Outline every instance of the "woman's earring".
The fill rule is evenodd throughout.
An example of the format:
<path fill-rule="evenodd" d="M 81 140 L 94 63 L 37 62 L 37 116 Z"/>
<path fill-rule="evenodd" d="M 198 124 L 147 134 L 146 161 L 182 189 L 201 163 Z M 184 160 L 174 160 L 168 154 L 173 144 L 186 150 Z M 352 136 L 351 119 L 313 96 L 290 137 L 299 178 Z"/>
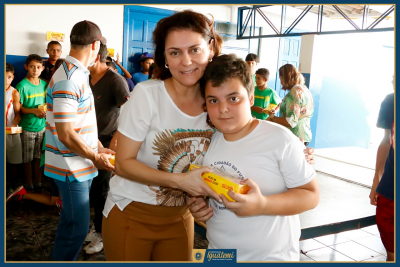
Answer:
<path fill-rule="evenodd" d="M 209 62 L 211 63 L 212 62 L 212 58 L 208 60 L 210 61 Z"/>
<path fill-rule="evenodd" d="M 167 68 L 169 68 L 168 64 L 165 63 L 165 68 L 169 69 Z"/>

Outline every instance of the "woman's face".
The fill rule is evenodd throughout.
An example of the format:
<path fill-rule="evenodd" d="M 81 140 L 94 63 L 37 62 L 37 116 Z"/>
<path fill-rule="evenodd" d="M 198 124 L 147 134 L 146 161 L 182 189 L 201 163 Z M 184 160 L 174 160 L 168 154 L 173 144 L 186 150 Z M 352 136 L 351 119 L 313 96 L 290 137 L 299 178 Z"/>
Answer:
<path fill-rule="evenodd" d="M 167 35 L 165 46 L 165 60 L 174 79 L 178 81 L 181 84 L 187 86 L 193 86 L 198 82 L 203 75 L 205 69 L 213 55 L 209 45 L 200 33 L 185 29 L 183 30 L 174 30 Z"/>

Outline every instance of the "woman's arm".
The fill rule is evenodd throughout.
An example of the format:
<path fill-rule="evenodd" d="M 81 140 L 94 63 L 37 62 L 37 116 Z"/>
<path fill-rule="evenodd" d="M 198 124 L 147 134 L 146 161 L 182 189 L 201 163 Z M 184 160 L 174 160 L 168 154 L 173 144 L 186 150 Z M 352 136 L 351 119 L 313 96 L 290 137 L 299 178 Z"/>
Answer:
<path fill-rule="evenodd" d="M 162 186 L 180 189 L 186 192 L 192 196 L 200 196 L 209 195 L 219 200 L 219 196 L 204 183 L 201 177 L 202 173 L 211 171 L 208 167 L 205 167 L 191 171 L 187 173 L 169 173 L 152 168 L 136 159 L 140 148 L 143 142 L 134 141 L 123 134 L 119 131 L 118 138 L 118 145 L 116 150 L 115 171 L 118 175 L 127 179 L 130 180 L 149 185 Z"/>

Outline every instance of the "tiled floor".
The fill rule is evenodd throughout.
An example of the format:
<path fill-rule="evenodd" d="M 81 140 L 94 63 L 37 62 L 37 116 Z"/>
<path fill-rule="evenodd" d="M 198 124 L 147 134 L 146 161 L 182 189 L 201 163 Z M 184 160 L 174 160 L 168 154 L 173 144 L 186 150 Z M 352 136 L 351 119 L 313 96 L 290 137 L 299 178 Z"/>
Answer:
<path fill-rule="evenodd" d="M 300 241 L 301 261 L 347 261 L 351 262 L 358 261 L 386 261 L 386 251 L 383 245 L 376 225 L 370 226 L 356 230 L 348 231 L 306 240 Z"/>
<path fill-rule="evenodd" d="M 59 216 L 55 207 L 50 207 L 28 201 L 25 201 L 22 205 L 18 202 L 7 203 L 6 214 L 6 261 L 48 261 L 52 247 Z M 336 234 L 300 241 L 300 246 L 301 254 L 300 261 L 385 261 L 386 257 L 385 250 L 379 236 L 376 224 L 362 229 L 344 232 Z M 92 255 L 86 255 L 82 251 L 78 258 L 79 261 L 105 261 L 103 252 Z M 195 241 L 195 248 L 206 248 L 209 243 L 196 234 Z"/>
<path fill-rule="evenodd" d="M 6 208 L 6 261 L 51 261 L 50 255 L 53 245 L 59 217 L 56 207 L 51 207 L 30 201 L 26 200 L 22 205 L 18 202 L 8 202 Z M 105 261 L 104 253 L 102 252 L 92 255 L 87 255 L 82 250 L 78 257 L 78 261 Z M 194 244 L 195 248 L 206 249 L 209 243 L 196 234 Z M 94 214 L 92 209 L 92 219 Z"/>

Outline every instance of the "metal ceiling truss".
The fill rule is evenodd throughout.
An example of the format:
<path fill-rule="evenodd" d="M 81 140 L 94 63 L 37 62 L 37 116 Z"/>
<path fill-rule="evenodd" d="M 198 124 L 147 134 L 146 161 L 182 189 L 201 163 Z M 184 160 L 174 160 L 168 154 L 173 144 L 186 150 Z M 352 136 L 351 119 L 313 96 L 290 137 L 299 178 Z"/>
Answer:
<path fill-rule="evenodd" d="M 286 6 L 282 4 L 281 21 L 281 25 L 279 31 L 278 29 L 261 9 L 263 7 L 273 6 L 271 5 L 255 5 L 252 7 L 238 7 L 237 39 L 253 39 L 292 36 L 300 36 L 310 34 L 331 34 L 352 33 L 365 32 L 388 31 L 394 31 L 394 27 L 384 28 L 374 28 L 394 10 L 394 4 L 386 11 L 379 16 L 371 25 L 367 26 L 367 22 L 369 11 L 369 5 L 365 5 L 363 12 L 361 28 L 350 19 L 341 8 L 336 5 L 331 5 L 335 10 L 355 28 L 354 30 L 328 31 L 322 31 L 323 11 L 324 5 L 318 5 L 318 15 L 316 28 L 316 32 L 304 32 L 292 33 L 292 31 L 296 26 L 315 5 L 308 5 L 287 29 L 283 29 L 283 25 L 285 25 L 286 15 Z M 256 35 L 255 30 L 256 16 L 257 12 L 272 29 L 277 34 L 263 35 Z M 247 9 L 248 12 L 245 19 L 243 21 L 243 15 Z M 245 33 L 249 26 L 249 36 L 244 36 Z"/>

